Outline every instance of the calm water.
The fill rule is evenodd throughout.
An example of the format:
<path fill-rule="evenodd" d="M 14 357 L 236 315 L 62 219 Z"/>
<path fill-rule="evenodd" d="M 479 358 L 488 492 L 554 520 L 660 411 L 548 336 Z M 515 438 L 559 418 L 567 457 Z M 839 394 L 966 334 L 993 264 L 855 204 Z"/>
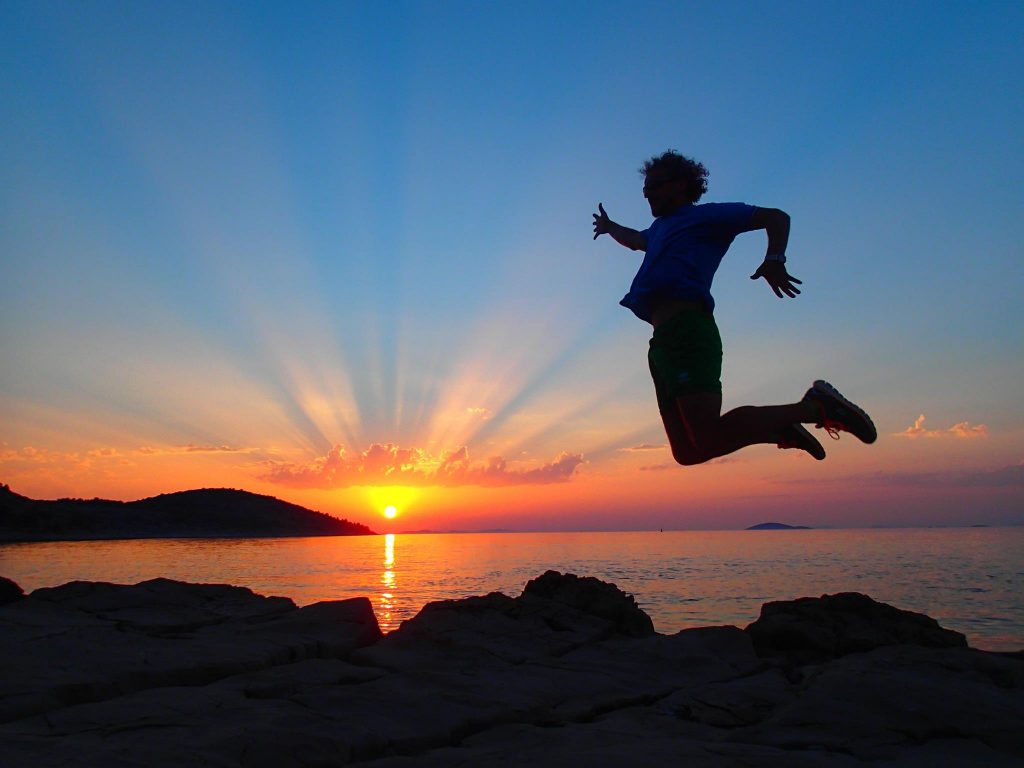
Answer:
<path fill-rule="evenodd" d="M 745 625 L 756 618 L 763 601 L 856 590 L 895 606 L 930 614 L 944 626 L 965 633 L 972 646 L 993 650 L 1024 649 L 1024 528 L 799 531 L 459 534 L 223 540 L 150 540 L 0 545 L 0 574 L 16 580 L 26 591 L 78 579 L 131 583 L 159 576 L 191 581 L 242 584 L 260 593 L 289 596 L 299 604 L 357 596 L 369 596 L 385 632 L 414 615 L 426 602 L 498 591 L 517 596 L 527 581 L 548 569 L 600 577 L 633 594 L 661 632 L 718 624 Z"/>

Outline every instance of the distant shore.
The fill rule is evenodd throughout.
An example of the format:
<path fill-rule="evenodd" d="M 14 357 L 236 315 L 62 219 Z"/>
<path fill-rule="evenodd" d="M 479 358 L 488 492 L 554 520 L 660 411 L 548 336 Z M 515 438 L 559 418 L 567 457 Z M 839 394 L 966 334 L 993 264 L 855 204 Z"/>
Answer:
<path fill-rule="evenodd" d="M 15 493 L 7 485 L 0 485 L 0 543 L 175 538 L 247 538 L 370 535 L 376 534 L 367 526 L 341 519 L 272 497 L 233 489 L 201 489 L 172 493 L 130 502 L 96 499 L 35 500 Z"/>

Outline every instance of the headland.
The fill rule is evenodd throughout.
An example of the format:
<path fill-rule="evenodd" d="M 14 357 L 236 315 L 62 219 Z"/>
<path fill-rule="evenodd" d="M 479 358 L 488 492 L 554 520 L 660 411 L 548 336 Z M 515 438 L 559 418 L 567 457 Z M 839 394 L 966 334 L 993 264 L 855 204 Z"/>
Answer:
<path fill-rule="evenodd" d="M 160 538 L 237 538 L 366 535 L 375 533 L 366 526 L 309 509 L 269 496 L 231 489 L 198 489 L 165 494 L 130 502 L 101 499 L 35 500 L 16 493 L 5 485 L 0 485 L 0 543 L 42 541 Z"/>

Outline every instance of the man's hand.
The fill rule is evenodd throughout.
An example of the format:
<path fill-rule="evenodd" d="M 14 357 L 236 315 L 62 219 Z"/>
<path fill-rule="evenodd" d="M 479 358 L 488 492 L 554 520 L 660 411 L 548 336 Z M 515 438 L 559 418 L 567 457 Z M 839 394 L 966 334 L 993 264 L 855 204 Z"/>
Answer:
<path fill-rule="evenodd" d="M 594 237 L 595 241 L 599 235 L 608 234 L 619 244 L 634 251 L 642 251 L 646 249 L 646 238 L 644 234 L 635 230 L 625 227 L 611 220 L 605 211 L 603 205 L 599 203 L 599 212 L 593 215 Z"/>
<path fill-rule="evenodd" d="M 803 284 L 800 280 L 788 274 L 784 264 L 778 261 L 764 261 L 750 278 L 754 280 L 763 277 L 778 297 L 783 298 L 784 294 L 792 299 L 801 292 L 794 284 Z"/>
<path fill-rule="evenodd" d="M 599 203 L 599 213 L 593 214 L 594 222 L 594 239 L 596 240 L 599 235 L 609 233 L 611 230 L 612 222 L 603 208 L 603 204 Z"/>

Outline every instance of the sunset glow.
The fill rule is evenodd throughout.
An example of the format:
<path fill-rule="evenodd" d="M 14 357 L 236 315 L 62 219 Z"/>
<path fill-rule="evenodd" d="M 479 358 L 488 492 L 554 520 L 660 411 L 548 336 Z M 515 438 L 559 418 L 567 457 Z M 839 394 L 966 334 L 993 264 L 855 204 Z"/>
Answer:
<path fill-rule="evenodd" d="M 135 499 L 191 488 L 230 487 L 266 494 L 386 531 L 740 528 L 772 518 L 815 527 L 1024 523 L 1024 417 L 1017 389 L 1024 376 L 1018 220 L 1022 199 L 1016 74 L 1024 64 L 1009 6 L 921 14 L 899 7 L 843 15 L 752 6 L 724 23 L 714 6 L 639 5 L 633 10 L 463 13 L 445 6 L 279 9 L 145 5 L 125 18 L 116 8 L 27 3 L 0 10 L 10 98 L 0 128 L 6 195 L 0 213 L 0 482 L 25 496 Z M 590 236 L 590 216 L 599 201 L 621 222 L 642 229 L 652 222 L 636 169 L 645 157 L 672 146 L 711 168 L 707 199 L 785 208 L 793 216 L 788 266 L 805 282 L 803 296 L 783 303 L 748 276 L 765 252 L 763 232 L 739 236 L 715 279 L 716 315 L 725 344 L 724 407 L 797 401 L 815 378 L 825 378 L 869 409 L 881 436 L 874 446 L 825 439 L 826 461 L 761 444 L 698 467 L 680 467 L 671 459 L 645 359 L 651 329 L 618 305 L 643 256 Z M 366 29 L 389 29 L 386 48 L 368 45 Z M 806 40 L 822 40 L 821 55 L 807 53 Z"/>

